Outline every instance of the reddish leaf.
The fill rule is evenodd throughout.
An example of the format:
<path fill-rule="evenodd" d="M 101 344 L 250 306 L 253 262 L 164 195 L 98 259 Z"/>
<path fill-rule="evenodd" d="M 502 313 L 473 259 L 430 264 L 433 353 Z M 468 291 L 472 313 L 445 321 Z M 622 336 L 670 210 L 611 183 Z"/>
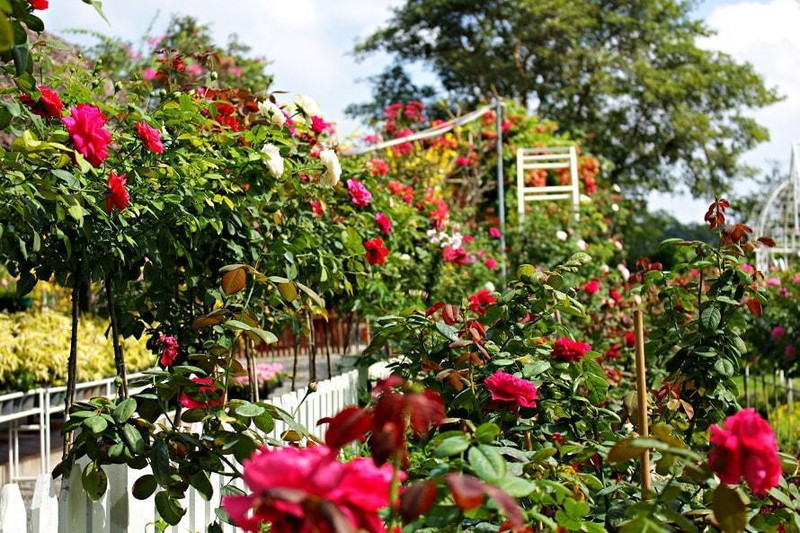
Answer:
<path fill-rule="evenodd" d="M 344 409 L 331 418 L 327 417 L 320 420 L 317 424 L 329 423 L 328 430 L 325 436 L 325 441 L 327 445 L 333 449 L 340 449 L 345 445 L 352 441 L 359 440 L 364 441 L 366 437 L 366 433 L 372 428 L 372 412 L 367 409 L 363 409 L 355 406 L 351 406 Z"/>
<path fill-rule="evenodd" d="M 487 485 L 482 482 L 475 477 L 452 473 L 446 475 L 445 479 L 451 491 L 456 506 L 463 511 L 473 509 L 479 506 L 483 503 Z"/>
<path fill-rule="evenodd" d="M 427 308 L 425 313 L 426 317 L 433 315 L 435 313 L 445 307 L 446 304 L 443 302 L 438 302 Z"/>
<path fill-rule="evenodd" d="M 459 320 L 460 316 L 460 308 L 454 305 L 448 304 L 444 306 L 444 310 L 442 315 L 443 319 L 447 325 L 453 325 Z"/>
<path fill-rule="evenodd" d="M 246 284 L 246 272 L 244 268 L 238 268 L 225 272 L 222 276 L 221 285 L 224 293 L 229 296 L 238 292 L 245 288 Z"/>
<path fill-rule="evenodd" d="M 372 388 L 372 397 L 376 398 L 390 391 L 395 388 L 402 386 L 406 381 L 400 376 L 396 374 L 392 374 L 387 378 L 378 381 L 378 383 Z"/>
<path fill-rule="evenodd" d="M 757 298 L 753 298 L 744 302 L 744 306 L 745 304 L 753 315 L 761 315 L 763 310 L 761 302 Z"/>
<path fill-rule="evenodd" d="M 430 390 L 426 390 L 421 394 L 410 394 L 406 395 L 407 410 L 410 412 L 411 424 L 414 431 L 417 435 L 426 435 L 432 426 L 438 426 L 444 418 L 444 406 L 441 398 L 437 392 Z"/>
<path fill-rule="evenodd" d="M 776 246 L 775 242 L 772 238 L 768 237 L 761 237 L 756 240 L 763 245 L 771 248 Z"/>
<path fill-rule="evenodd" d="M 393 421 L 384 424 L 377 428 L 373 428 L 373 432 L 369 442 L 370 449 L 373 460 L 377 466 L 384 465 L 393 454 L 397 453 L 404 464 L 407 460 L 407 454 L 405 449 L 404 436 L 404 426 L 400 425 Z"/>
<path fill-rule="evenodd" d="M 505 514 L 507 518 L 507 529 L 514 532 L 521 532 L 525 530 L 524 519 L 523 513 L 515 499 L 499 488 L 491 485 L 486 485 L 486 493 L 498 504 Z"/>
<path fill-rule="evenodd" d="M 432 508 L 436 501 L 437 495 L 437 487 L 432 481 L 419 481 L 407 487 L 400 497 L 399 513 L 404 524 L 408 524 L 417 518 L 417 517 L 426 513 Z"/>

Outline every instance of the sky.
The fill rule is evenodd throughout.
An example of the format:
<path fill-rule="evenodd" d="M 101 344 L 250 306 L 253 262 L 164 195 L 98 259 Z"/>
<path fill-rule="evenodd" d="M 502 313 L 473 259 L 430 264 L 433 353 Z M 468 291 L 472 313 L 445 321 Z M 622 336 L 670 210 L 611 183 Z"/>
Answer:
<path fill-rule="evenodd" d="M 241 41 L 251 46 L 253 55 L 266 57 L 272 62 L 267 69 L 276 77 L 272 89 L 309 95 L 319 103 L 327 119 L 338 122 L 340 134 L 353 133 L 357 124 L 345 118 L 344 109 L 348 104 L 369 101 L 370 89 L 365 80 L 368 76 L 379 73 L 390 60 L 388 56 L 376 55 L 357 63 L 351 52 L 355 42 L 371 33 L 390 17 L 392 7 L 402 4 L 403 0 L 238 0 L 227 2 L 216 0 L 137 0 L 133 2 L 109 0 L 103 3 L 109 25 L 91 7 L 76 0 L 51 0 L 49 10 L 39 12 L 48 30 L 72 40 L 79 39 L 66 33 L 69 28 L 88 29 L 120 37 L 134 44 L 139 43 L 153 22 L 151 35 L 162 33 L 172 13 L 192 15 L 202 23 L 209 23 L 217 43 L 225 43 L 230 34 L 236 33 Z M 800 139 L 800 0 L 718 0 L 700 2 L 696 12 L 717 34 L 699 45 L 728 53 L 738 60 L 750 62 L 770 86 L 774 86 L 787 98 L 783 101 L 751 115 L 770 129 L 771 139 L 746 155 L 745 161 L 754 166 L 766 168 L 777 162 L 788 176 L 791 142 Z M 694 199 L 687 195 L 650 195 L 650 205 L 663 207 L 684 222 L 700 222 L 710 199 Z M 433 79 L 420 68 L 415 72 L 424 82 Z"/>

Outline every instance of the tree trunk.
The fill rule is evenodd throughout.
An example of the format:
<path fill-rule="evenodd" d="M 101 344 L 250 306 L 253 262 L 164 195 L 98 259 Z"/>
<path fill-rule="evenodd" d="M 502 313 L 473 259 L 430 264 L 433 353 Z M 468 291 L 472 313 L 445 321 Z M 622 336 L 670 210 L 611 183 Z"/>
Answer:
<path fill-rule="evenodd" d="M 118 393 L 120 399 L 124 399 L 128 398 L 128 388 L 126 371 L 126 367 L 123 350 L 119 341 L 118 322 L 117 324 L 115 305 L 111 278 L 107 277 L 105 281 L 105 286 L 110 318 L 115 364 L 117 375 L 120 381 Z"/>

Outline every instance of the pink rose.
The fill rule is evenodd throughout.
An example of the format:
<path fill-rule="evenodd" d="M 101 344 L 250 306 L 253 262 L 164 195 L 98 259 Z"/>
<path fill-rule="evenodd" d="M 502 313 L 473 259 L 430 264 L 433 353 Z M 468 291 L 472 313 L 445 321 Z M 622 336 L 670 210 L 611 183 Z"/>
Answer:
<path fill-rule="evenodd" d="M 372 176 L 385 176 L 388 174 L 389 168 L 388 164 L 384 160 L 377 158 L 370 160 L 366 165 Z"/>
<path fill-rule="evenodd" d="M 378 512 L 389 505 L 391 484 L 394 472 L 389 463 L 378 468 L 371 458 L 357 458 L 347 463 L 337 461 L 337 452 L 326 446 L 300 448 L 290 447 L 270 449 L 263 448 L 243 463 L 243 479 L 252 493 L 244 496 L 224 496 L 222 505 L 237 526 L 249 532 L 261 532 L 264 524 L 271 524 L 270 532 L 287 533 L 298 531 L 322 531 L 357 530 L 372 533 L 383 533 L 385 528 Z"/>
<path fill-rule="evenodd" d="M 349 179 L 347 182 L 347 187 L 353 204 L 359 207 L 366 207 L 371 202 L 372 195 L 368 189 L 357 179 Z"/>
<path fill-rule="evenodd" d="M 484 264 L 488 269 L 493 270 L 498 266 L 498 264 L 496 260 L 490 257 L 487 257 L 484 262 Z"/>
<path fill-rule="evenodd" d="M 716 425 L 711 427 L 710 441 L 714 446 L 709 456 L 709 466 L 719 477 L 723 483 L 732 484 L 740 483 L 742 476 L 755 494 L 762 495 L 772 488 L 777 486 L 782 473 L 777 442 L 773 429 L 753 408 L 746 408 L 727 418 L 724 422 L 724 428 Z"/>
<path fill-rule="evenodd" d="M 772 339 L 776 341 L 780 340 L 784 335 L 786 331 L 787 330 L 783 327 L 781 326 L 777 326 L 772 329 L 771 334 Z"/>
<path fill-rule="evenodd" d="M 179 352 L 179 345 L 177 339 L 172 336 L 165 335 L 162 333 L 159 338 L 158 343 L 163 347 L 159 361 L 161 365 L 165 367 L 170 366 L 174 363 L 178 356 Z"/>
<path fill-rule="evenodd" d="M 488 232 L 491 237 L 495 238 L 499 238 L 503 235 L 502 234 L 499 228 L 493 226 L 489 228 Z"/>
<path fill-rule="evenodd" d="M 62 122 L 66 128 L 77 151 L 93 166 L 99 166 L 108 156 L 107 148 L 112 139 L 111 133 L 103 127 L 108 119 L 97 107 L 86 104 L 81 104 L 70 109 L 70 115 L 62 118 Z"/>

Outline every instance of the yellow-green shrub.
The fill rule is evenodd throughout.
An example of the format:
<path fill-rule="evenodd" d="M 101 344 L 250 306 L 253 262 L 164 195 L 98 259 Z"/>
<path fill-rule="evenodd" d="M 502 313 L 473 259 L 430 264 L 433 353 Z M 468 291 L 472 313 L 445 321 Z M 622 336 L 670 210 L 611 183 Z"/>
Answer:
<path fill-rule="evenodd" d="M 71 321 L 69 316 L 55 311 L 44 310 L 39 312 L 0 313 L 0 388 L 6 389 L 23 388 L 43 384 L 60 385 L 66 382 L 68 356 L 70 343 Z M 80 320 L 78 331 L 78 379 L 82 381 L 104 378 L 115 374 L 112 340 L 104 335 L 108 327 L 108 321 L 99 317 L 83 315 Z M 145 347 L 146 337 L 139 340 L 130 338 L 121 340 L 129 371 L 144 369 L 154 364 L 155 355 Z"/>

